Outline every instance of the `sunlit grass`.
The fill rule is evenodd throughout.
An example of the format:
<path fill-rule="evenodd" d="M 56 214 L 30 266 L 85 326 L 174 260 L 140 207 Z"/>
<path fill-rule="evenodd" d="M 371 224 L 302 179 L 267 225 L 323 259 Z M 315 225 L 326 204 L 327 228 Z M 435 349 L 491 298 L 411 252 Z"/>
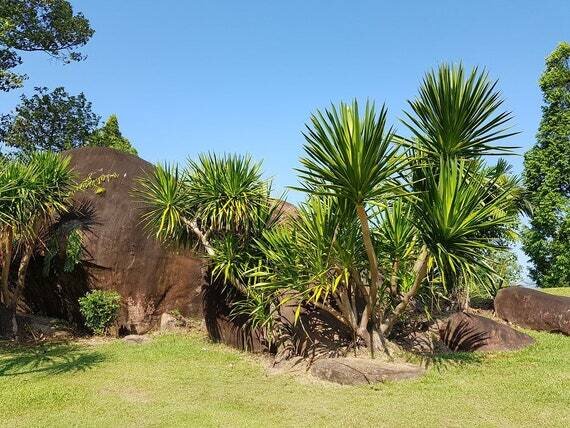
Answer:
<path fill-rule="evenodd" d="M 544 333 L 532 333 L 538 342 L 530 348 L 516 353 L 488 355 L 479 359 L 461 358 L 440 360 L 422 379 L 367 387 L 345 387 L 303 380 L 285 375 L 269 375 L 258 359 L 208 341 L 197 335 L 167 335 L 156 337 L 148 344 L 134 345 L 119 341 L 97 345 L 63 345 L 16 349 L 0 345 L 0 425 L 8 427 L 33 426 L 320 426 L 564 426 L 570 418 L 570 337 Z"/>
<path fill-rule="evenodd" d="M 556 288 L 551 288 L 539 289 L 542 291 L 551 294 L 570 297 L 570 287 L 558 287 Z"/>

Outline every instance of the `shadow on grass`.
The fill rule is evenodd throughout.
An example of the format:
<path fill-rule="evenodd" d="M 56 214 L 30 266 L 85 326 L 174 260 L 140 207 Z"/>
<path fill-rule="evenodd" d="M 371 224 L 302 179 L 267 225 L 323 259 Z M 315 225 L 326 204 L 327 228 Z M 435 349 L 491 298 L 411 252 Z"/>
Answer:
<path fill-rule="evenodd" d="M 33 373 L 43 373 L 49 375 L 53 375 L 85 371 L 106 360 L 101 353 L 87 349 L 75 344 L 65 343 L 49 342 L 36 345 L 18 345 L 8 342 L 0 342 L 0 377 L 7 376 L 15 376 Z"/>
<path fill-rule="evenodd" d="M 449 351 L 445 352 L 437 352 L 407 353 L 405 358 L 408 363 L 418 364 L 427 369 L 432 367 L 439 372 L 442 372 L 455 367 L 471 365 L 478 365 L 482 363 L 485 357 L 483 354 L 474 352 L 458 352 Z"/>
<path fill-rule="evenodd" d="M 472 365 L 480 365 L 484 358 L 484 356 L 479 353 L 467 352 L 448 352 L 450 353 L 445 353 L 422 357 L 422 363 L 427 368 L 432 367 L 439 372 L 447 370 L 454 367 Z"/>

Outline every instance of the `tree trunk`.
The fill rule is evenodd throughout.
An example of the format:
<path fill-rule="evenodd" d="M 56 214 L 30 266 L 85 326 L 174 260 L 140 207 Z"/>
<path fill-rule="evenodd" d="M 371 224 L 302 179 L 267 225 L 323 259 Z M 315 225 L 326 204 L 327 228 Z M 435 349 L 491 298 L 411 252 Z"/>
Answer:
<path fill-rule="evenodd" d="M 13 339 L 14 323 L 15 319 L 14 316 L 7 306 L 0 302 L 0 337 L 3 338 Z"/>
<path fill-rule="evenodd" d="M 13 234 L 12 230 L 9 226 L 3 239 L 2 246 L 2 265 L 1 286 L 0 301 L 7 305 L 9 301 L 9 275 L 10 271 L 13 248 Z"/>
<path fill-rule="evenodd" d="M 392 272 L 390 282 L 390 293 L 393 298 L 397 298 L 399 293 L 398 292 L 398 276 L 399 266 L 400 264 L 399 259 L 396 258 L 393 263 L 392 266 Z"/>
<path fill-rule="evenodd" d="M 381 332 L 377 329 L 372 329 L 367 328 L 363 329 L 359 329 L 356 334 L 364 341 L 368 349 L 374 349 L 374 351 L 382 351 L 387 352 Z"/>
<path fill-rule="evenodd" d="M 405 310 L 407 307 L 411 298 L 415 296 L 419 290 L 421 285 L 427 274 L 427 270 L 429 257 L 429 253 L 426 246 L 424 245 L 416 262 L 414 268 L 415 279 L 411 288 L 403 297 L 401 301 L 394 309 L 391 315 L 387 317 L 385 322 L 381 326 L 380 330 L 384 335 L 388 335 L 395 323 Z"/>
<path fill-rule="evenodd" d="M 16 317 L 17 307 L 20 295 L 25 285 L 27 274 L 27 269 L 33 253 L 33 246 L 30 244 L 24 244 L 23 253 L 20 262 L 18 270 L 16 287 L 11 297 L 7 306 L 8 313 L 11 321 L 11 332 L 10 336 L 13 338 L 18 338 L 18 326 Z"/>
<path fill-rule="evenodd" d="M 363 237 L 363 240 L 370 267 L 370 273 L 371 279 L 368 306 L 368 312 L 370 315 L 371 320 L 369 328 L 369 339 L 368 339 L 371 358 L 375 358 L 374 345 L 374 336 L 373 332 L 375 323 L 375 317 L 374 317 L 378 286 L 378 279 L 379 275 L 377 258 L 372 244 L 371 235 L 368 222 L 368 218 L 363 204 L 357 204 L 356 209 L 360 224 Z"/>

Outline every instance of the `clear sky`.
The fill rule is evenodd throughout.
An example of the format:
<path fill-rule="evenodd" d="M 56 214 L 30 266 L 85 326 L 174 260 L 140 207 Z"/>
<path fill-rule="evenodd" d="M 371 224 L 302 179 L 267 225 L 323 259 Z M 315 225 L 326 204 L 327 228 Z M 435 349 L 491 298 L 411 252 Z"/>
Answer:
<path fill-rule="evenodd" d="M 94 110 L 103 117 L 117 113 L 122 130 L 147 161 L 180 161 L 204 151 L 249 153 L 263 161 L 267 175 L 274 177 L 277 191 L 297 181 L 292 170 L 297 164 L 303 142 L 300 132 L 312 111 L 343 100 L 368 98 L 387 105 L 395 126 L 407 99 L 414 97 L 423 73 L 442 62 L 458 62 L 486 67 L 503 92 L 507 108 L 513 111 L 515 129 L 522 132 L 511 140 L 521 154 L 532 145 L 540 117 L 541 96 L 537 83 L 546 56 L 561 40 L 570 40 L 570 0 L 479 0 L 475 1 L 429 0 L 405 1 L 333 0 L 239 1 L 191 0 L 72 0 L 73 6 L 89 18 L 96 34 L 83 51 L 89 56 L 86 61 L 65 66 L 41 54 L 27 55 L 21 70 L 31 75 L 23 91 L 29 94 L 34 86 L 65 86 L 70 93 L 84 92 L 93 103 Z M 21 91 L 0 95 L 0 113 L 12 109 Z M 520 172 L 523 158 L 515 156 L 509 160 Z M 292 201 L 300 200 L 300 195 L 290 194 Z"/>

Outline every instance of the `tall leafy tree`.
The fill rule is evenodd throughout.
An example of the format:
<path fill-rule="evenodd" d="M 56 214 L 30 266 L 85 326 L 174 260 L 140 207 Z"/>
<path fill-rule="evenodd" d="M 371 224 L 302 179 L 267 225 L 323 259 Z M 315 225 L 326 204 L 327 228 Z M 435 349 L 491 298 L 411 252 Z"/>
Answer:
<path fill-rule="evenodd" d="M 570 43 L 563 42 L 546 58 L 546 68 L 539 81 L 544 98 L 543 115 L 540 125 L 535 146 L 525 154 L 524 167 L 524 178 L 533 210 L 530 219 L 530 227 L 523 233 L 523 248 L 532 261 L 531 276 L 539 287 L 567 286 L 570 282 Z"/>
<path fill-rule="evenodd" d="M 137 150 L 133 147 L 128 139 L 123 136 L 120 130 L 117 116 L 113 114 L 109 117 L 104 125 L 100 128 L 94 131 L 93 133 L 89 138 L 88 145 L 98 147 L 108 147 L 128 153 L 137 155 Z"/>
<path fill-rule="evenodd" d="M 63 0 L 1 0 L 0 5 L 0 90 L 7 91 L 21 86 L 26 76 L 11 70 L 23 61 L 18 52 L 43 52 L 58 60 L 65 62 L 80 61 L 86 57 L 77 50 L 86 44 L 94 33 L 87 19 L 80 13 L 75 13 L 69 1 Z"/>
<path fill-rule="evenodd" d="M 76 95 L 69 95 L 61 86 L 50 92 L 45 88 L 36 88 L 36 93 L 30 97 L 22 95 L 21 102 L 12 113 L 2 117 L 0 124 L 0 142 L 12 150 L 18 153 L 28 154 L 38 150 L 47 150 L 57 152 L 70 149 L 87 144 L 88 139 L 99 123 L 99 116 L 93 113 L 91 105 L 83 93 Z"/>

